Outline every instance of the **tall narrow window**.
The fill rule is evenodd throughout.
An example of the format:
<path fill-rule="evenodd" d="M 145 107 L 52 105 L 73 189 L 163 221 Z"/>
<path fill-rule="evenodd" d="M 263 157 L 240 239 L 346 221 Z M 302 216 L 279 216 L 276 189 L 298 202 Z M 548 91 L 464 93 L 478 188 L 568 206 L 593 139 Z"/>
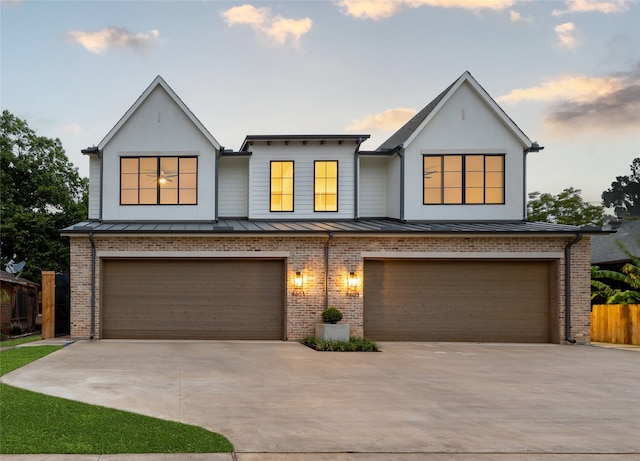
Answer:
<path fill-rule="evenodd" d="M 271 161 L 270 184 L 270 211 L 293 211 L 294 207 L 294 161 Z"/>
<path fill-rule="evenodd" d="M 493 155 L 491 156 L 485 156 L 485 203 L 492 204 L 501 204 L 505 203 L 504 190 L 505 192 L 504 179 L 504 155 Z"/>
<path fill-rule="evenodd" d="M 120 204 L 125 205 L 192 205 L 197 204 L 197 157 L 122 157 L 120 161 L 121 172 L 120 189 Z"/>
<path fill-rule="evenodd" d="M 454 154 L 452 155 L 425 155 L 423 159 L 423 171 L 424 175 L 423 184 L 423 204 L 504 204 L 504 155 L 496 155 L 474 154 L 462 155 Z"/>
<path fill-rule="evenodd" d="M 316 161 L 314 164 L 314 211 L 338 211 L 338 161 Z"/>

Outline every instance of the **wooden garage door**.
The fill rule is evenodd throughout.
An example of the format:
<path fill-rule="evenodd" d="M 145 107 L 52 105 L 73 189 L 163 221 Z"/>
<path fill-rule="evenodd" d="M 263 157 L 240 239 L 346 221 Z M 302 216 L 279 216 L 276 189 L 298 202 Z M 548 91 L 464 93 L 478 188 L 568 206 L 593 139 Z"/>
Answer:
<path fill-rule="evenodd" d="M 127 260 L 103 260 L 103 291 L 102 338 L 156 339 L 284 339 L 284 260 L 208 259 L 197 260 L 153 259 Z"/>
<path fill-rule="evenodd" d="M 549 261 L 498 261 L 366 260 L 364 268 L 364 335 L 374 340 L 420 341 L 538 342 L 549 342 Z"/>

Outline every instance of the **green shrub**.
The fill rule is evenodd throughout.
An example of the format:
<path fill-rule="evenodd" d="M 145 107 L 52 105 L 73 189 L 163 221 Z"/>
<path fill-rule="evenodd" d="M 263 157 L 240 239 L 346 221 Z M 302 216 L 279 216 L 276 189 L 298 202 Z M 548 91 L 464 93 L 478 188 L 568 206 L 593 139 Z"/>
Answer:
<path fill-rule="evenodd" d="M 376 352 L 380 350 L 375 342 L 363 337 L 352 337 L 347 341 L 330 340 L 326 341 L 320 339 L 313 336 L 309 336 L 301 340 L 302 344 L 315 350 L 320 351 L 349 352 Z"/>
<path fill-rule="evenodd" d="M 330 307 L 322 312 L 322 319 L 324 323 L 335 324 L 341 320 L 343 316 L 340 310 L 334 307 Z"/>

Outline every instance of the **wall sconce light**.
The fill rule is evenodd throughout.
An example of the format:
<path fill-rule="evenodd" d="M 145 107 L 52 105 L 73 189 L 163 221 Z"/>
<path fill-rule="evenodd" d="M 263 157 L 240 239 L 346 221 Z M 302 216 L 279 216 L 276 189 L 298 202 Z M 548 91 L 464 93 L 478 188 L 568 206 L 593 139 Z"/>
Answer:
<path fill-rule="evenodd" d="M 294 290 L 292 293 L 293 296 L 303 295 L 304 297 L 303 284 L 303 277 L 302 272 L 298 271 L 295 272 L 295 273 L 293 286 L 294 284 Z"/>
<path fill-rule="evenodd" d="M 350 271 L 348 275 L 347 284 L 347 295 L 356 297 L 359 296 L 358 287 L 358 278 L 355 273 L 354 271 Z"/>

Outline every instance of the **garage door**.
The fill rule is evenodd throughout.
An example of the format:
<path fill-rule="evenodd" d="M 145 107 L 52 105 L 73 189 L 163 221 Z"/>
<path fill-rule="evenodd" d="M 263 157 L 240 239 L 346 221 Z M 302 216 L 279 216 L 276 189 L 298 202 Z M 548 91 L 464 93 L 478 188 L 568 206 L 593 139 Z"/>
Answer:
<path fill-rule="evenodd" d="M 536 342 L 549 342 L 549 279 L 550 263 L 543 261 L 497 261 L 461 260 L 457 261 L 413 260 L 366 260 L 364 267 L 364 336 L 376 340 L 421 341 Z"/>
<path fill-rule="evenodd" d="M 284 339 L 284 318 L 285 270 L 284 260 L 208 259 L 196 260 L 150 259 L 130 260 L 103 260 L 102 338 L 157 339 Z"/>

